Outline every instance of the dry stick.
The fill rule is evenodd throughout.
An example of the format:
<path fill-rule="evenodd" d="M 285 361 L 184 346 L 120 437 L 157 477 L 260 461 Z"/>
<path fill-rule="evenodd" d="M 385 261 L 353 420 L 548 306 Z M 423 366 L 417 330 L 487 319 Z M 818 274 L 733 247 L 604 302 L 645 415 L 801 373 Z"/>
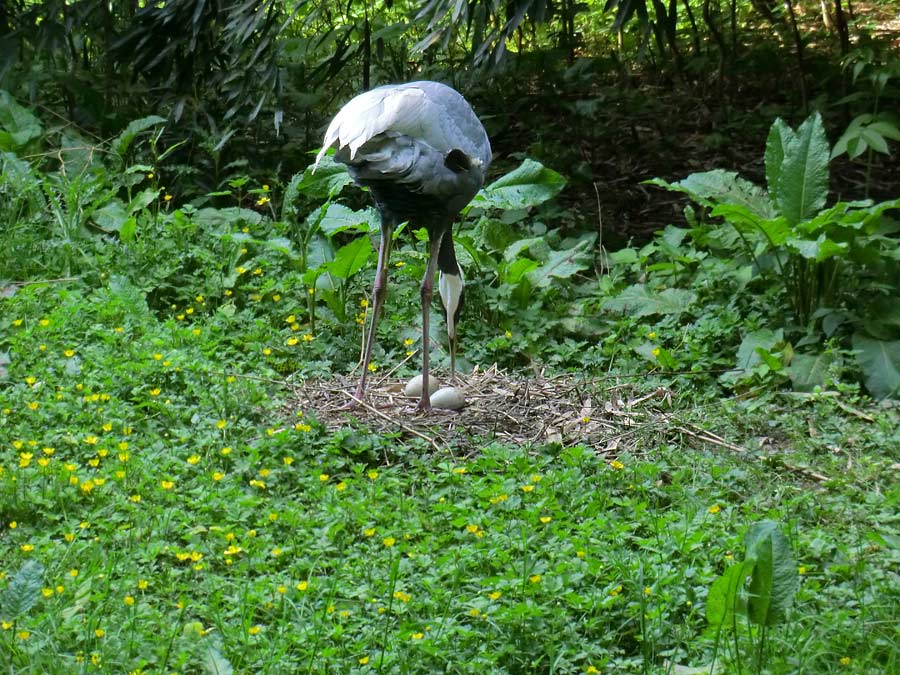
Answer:
<path fill-rule="evenodd" d="M 696 433 L 683 426 L 675 426 L 674 430 L 681 432 L 693 438 L 737 452 L 746 452 L 746 449 L 728 442 L 714 435 L 707 432 L 701 428 L 695 427 L 700 433 Z"/>
<path fill-rule="evenodd" d="M 392 424 L 396 425 L 408 432 L 422 439 L 431 444 L 434 449 L 439 452 L 441 449 L 434 439 L 412 428 L 397 420 L 393 419 L 365 402 L 357 398 L 352 394 L 343 390 L 339 390 L 345 395 L 350 398 L 370 412 L 371 412 Z"/>

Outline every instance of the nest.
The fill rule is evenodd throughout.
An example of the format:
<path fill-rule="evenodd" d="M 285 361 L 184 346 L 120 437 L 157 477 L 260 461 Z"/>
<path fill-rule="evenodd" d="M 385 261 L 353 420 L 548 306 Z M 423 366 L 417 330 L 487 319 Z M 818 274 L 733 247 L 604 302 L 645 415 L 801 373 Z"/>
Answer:
<path fill-rule="evenodd" d="M 466 406 L 459 411 L 437 410 L 425 415 L 416 411 L 417 400 L 403 396 L 406 381 L 387 376 L 369 383 L 364 400 L 350 410 L 357 379 L 342 375 L 331 380 L 310 380 L 293 385 L 294 397 L 288 406 L 309 412 L 330 430 L 353 428 L 379 435 L 395 434 L 424 441 L 436 450 L 471 456 L 487 443 L 496 441 L 528 447 L 550 443 L 566 446 L 580 444 L 611 457 L 626 452 L 638 456 L 652 445 L 646 435 L 665 436 L 675 430 L 711 443 L 741 450 L 708 431 L 672 421 L 671 392 L 665 387 L 639 393 L 634 385 L 582 379 L 569 375 L 546 377 L 541 373 L 528 378 L 514 377 L 494 365 L 486 369 L 476 368 L 471 374 L 459 375 L 455 385 L 465 394 Z"/>

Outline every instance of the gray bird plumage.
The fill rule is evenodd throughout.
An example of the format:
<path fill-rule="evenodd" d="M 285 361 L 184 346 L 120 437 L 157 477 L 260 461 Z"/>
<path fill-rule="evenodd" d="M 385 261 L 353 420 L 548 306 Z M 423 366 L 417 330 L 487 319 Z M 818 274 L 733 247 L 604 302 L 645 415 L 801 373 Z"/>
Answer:
<path fill-rule="evenodd" d="M 429 263 L 421 290 L 423 306 L 423 393 L 418 408 L 430 409 L 428 390 L 428 312 L 435 270 L 439 268 L 441 273 L 439 288 L 448 317 L 448 329 L 451 346 L 451 368 L 455 370 L 456 327 L 462 303 L 463 281 L 453 247 L 451 231 L 453 220 L 482 187 L 491 158 L 490 142 L 481 123 L 466 100 L 452 88 L 436 82 L 424 81 L 379 87 L 359 95 L 343 106 L 328 127 L 321 150 L 316 159 L 316 165 L 330 147 L 336 147 L 334 159 L 345 164 L 356 183 L 369 188 L 382 218 L 382 238 L 374 288 L 373 316 L 363 360 L 363 371 L 356 398 L 362 398 L 377 322 L 386 292 L 387 264 L 393 230 L 399 222 L 408 221 L 415 227 L 427 227 L 429 234 Z"/>

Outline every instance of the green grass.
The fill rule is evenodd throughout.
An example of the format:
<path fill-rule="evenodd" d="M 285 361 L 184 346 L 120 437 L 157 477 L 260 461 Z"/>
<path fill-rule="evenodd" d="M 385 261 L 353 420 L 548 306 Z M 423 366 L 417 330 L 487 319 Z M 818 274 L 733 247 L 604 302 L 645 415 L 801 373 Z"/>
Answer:
<path fill-rule="evenodd" d="M 778 519 L 792 543 L 803 583 L 785 622 L 768 630 L 768 671 L 774 673 L 899 673 L 900 563 L 897 406 L 869 404 L 850 393 L 701 404 L 693 392 L 675 398 L 676 412 L 748 448 L 743 454 L 656 429 L 637 434 L 640 454 L 609 457 L 583 446 L 512 447 L 484 439 L 477 454 L 464 460 L 404 438 L 324 431 L 312 410 L 285 412 L 289 394 L 277 373 L 289 363 L 318 362 L 328 332 L 286 348 L 290 327 L 266 299 L 236 314 L 220 311 L 225 298 L 200 298 L 163 312 L 150 309 L 140 292 L 122 278 L 102 276 L 98 283 L 60 282 L 9 288 L 0 301 L 0 338 L 11 360 L 0 386 L 0 552 L 0 672 L 19 673 L 375 673 L 664 673 L 711 664 L 716 635 L 706 626 L 705 599 L 712 581 L 743 554 L 743 536 L 751 522 Z M 718 664 L 738 673 L 729 636 L 719 644 Z M 745 627 L 738 646 L 749 654 Z"/>

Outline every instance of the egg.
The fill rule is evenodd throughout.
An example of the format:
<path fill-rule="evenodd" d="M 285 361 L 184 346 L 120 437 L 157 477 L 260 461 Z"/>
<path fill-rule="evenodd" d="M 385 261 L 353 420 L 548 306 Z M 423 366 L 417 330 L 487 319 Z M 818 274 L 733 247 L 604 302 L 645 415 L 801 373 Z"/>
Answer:
<path fill-rule="evenodd" d="M 432 394 L 430 398 L 432 407 L 437 409 L 458 410 L 465 406 L 465 398 L 461 390 L 455 387 L 445 387 Z"/>
<path fill-rule="evenodd" d="M 406 385 L 404 389 L 404 396 L 411 398 L 419 398 L 422 393 L 422 375 L 420 374 L 412 378 Z M 439 387 L 439 383 L 434 376 L 429 377 L 429 392 L 432 396 Z"/>

